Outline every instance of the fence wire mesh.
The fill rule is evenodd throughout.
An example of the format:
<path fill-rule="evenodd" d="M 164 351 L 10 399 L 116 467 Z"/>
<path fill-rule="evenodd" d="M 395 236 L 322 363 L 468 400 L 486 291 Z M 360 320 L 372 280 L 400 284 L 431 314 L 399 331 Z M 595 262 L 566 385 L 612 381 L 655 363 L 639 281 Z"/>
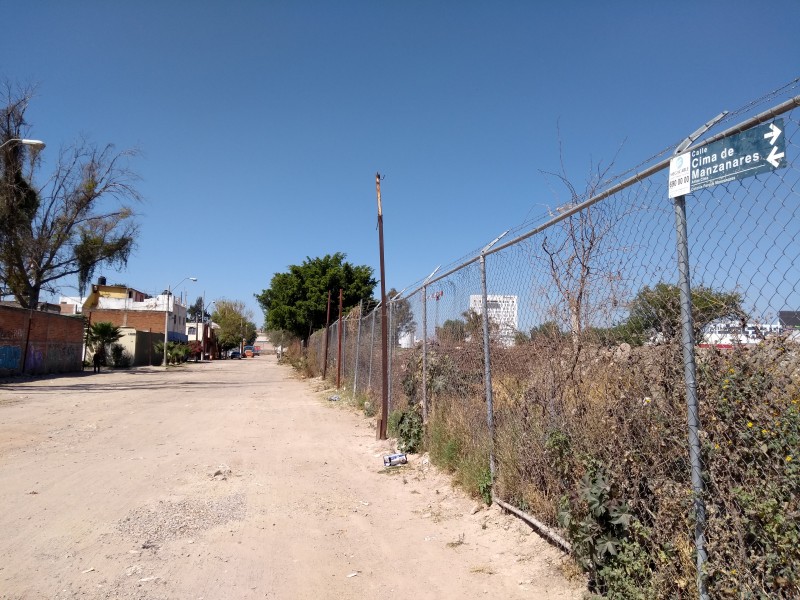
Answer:
<path fill-rule="evenodd" d="M 493 496 L 526 512 L 570 541 L 573 556 L 589 575 L 592 589 L 617 598 L 800 598 L 800 388 L 800 168 L 797 163 L 800 109 L 794 107 L 781 114 L 786 161 L 774 171 L 707 188 L 686 196 L 694 346 L 689 346 L 697 373 L 687 376 L 676 247 L 676 208 L 667 197 L 664 170 L 633 180 L 594 204 L 564 206 L 532 234 L 485 252 L 486 297 L 481 292 L 481 262 L 476 257 L 426 281 L 389 303 L 389 396 L 392 415 L 416 411 L 425 416 L 424 443 L 432 461 L 452 471 L 461 484 L 490 501 Z M 381 311 L 374 309 L 341 321 L 346 341 L 339 358 L 335 349 L 340 324 L 330 326 L 327 377 L 335 379 L 338 359 L 347 384 L 370 411 L 381 406 Z M 693 485 L 687 429 L 687 378 L 699 396 L 702 494 Z M 705 522 L 700 523 L 708 559 L 697 562 L 695 501 L 705 506 Z M 312 335 L 308 355 L 322 372 L 325 331 Z M 490 370 L 485 372 L 487 345 Z"/>

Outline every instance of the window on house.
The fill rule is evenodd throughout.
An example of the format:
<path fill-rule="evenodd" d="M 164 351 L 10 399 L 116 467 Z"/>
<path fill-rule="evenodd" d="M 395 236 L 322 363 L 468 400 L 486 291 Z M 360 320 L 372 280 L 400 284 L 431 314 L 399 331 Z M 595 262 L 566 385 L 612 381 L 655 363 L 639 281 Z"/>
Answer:
<path fill-rule="evenodd" d="M 188 330 L 188 335 L 195 335 L 197 332 L 196 328 L 194 327 L 189 327 Z"/>

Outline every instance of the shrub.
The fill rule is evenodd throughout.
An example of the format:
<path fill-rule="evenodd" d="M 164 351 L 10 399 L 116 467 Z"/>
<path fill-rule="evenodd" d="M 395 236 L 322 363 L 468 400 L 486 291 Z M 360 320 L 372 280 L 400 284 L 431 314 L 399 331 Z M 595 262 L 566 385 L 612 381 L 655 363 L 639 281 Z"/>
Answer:
<path fill-rule="evenodd" d="M 111 347 L 111 354 L 112 366 L 115 368 L 129 368 L 132 364 L 132 358 L 122 345 L 118 344 L 113 344 Z"/>
<path fill-rule="evenodd" d="M 737 348 L 727 353 L 709 352 L 700 363 L 700 379 L 703 398 L 701 421 L 704 425 L 703 452 L 708 481 L 706 500 L 708 515 L 709 590 L 713 596 L 722 598 L 746 596 L 780 598 L 800 597 L 800 458 L 800 402 L 797 379 L 798 349 L 787 349 L 784 340 L 772 340 L 754 349 Z"/>
<path fill-rule="evenodd" d="M 399 444 L 399 449 L 404 452 L 417 452 L 420 448 L 422 444 L 423 434 L 423 424 L 419 409 L 415 406 L 405 410 L 398 424 Z"/>
<path fill-rule="evenodd" d="M 590 577 L 590 588 L 611 598 L 626 598 L 647 600 L 655 596 L 651 583 L 653 569 L 647 552 L 636 538 L 647 537 L 646 531 L 633 516 L 627 502 L 618 498 L 619 493 L 603 467 L 597 467 L 585 475 L 571 498 L 562 498 L 559 520 L 573 546 L 573 556 Z"/>
<path fill-rule="evenodd" d="M 450 472 L 455 472 L 458 466 L 460 457 L 462 444 L 455 431 L 446 425 L 448 424 L 437 414 L 428 424 L 427 441 L 427 447 L 429 451 L 432 462 L 438 466 Z"/>

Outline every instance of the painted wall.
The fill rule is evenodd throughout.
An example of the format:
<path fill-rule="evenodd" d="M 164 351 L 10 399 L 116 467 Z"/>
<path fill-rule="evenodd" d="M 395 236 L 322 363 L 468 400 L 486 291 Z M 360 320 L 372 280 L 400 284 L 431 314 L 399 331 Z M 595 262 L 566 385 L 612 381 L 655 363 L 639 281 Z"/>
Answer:
<path fill-rule="evenodd" d="M 21 374 L 43 374 L 73 372 L 81 372 L 84 328 L 81 318 L 5 306 L 0 306 L 0 377 Z"/>
<path fill-rule="evenodd" d="M 138 331 L 132 328 L 122 328 L 122 336 L 118 342 L 133 359 L 132 366 L 143 366 L 161 363 L 157 359 L 161 356 L 152 348 L 155 343 L 163 343 L 163 333 L 150 332 L 144 331 Z"/>

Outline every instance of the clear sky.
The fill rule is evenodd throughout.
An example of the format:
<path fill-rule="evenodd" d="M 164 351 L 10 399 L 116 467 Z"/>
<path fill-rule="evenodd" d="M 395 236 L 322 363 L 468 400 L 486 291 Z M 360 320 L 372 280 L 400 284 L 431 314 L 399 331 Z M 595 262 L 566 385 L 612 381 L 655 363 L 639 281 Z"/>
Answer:
<path fill-rule="evenodd" d="M 352 263 L 379 267 L 375 188 L 375 171 L 383 173 L 387 285 L 400 289 L 492 240 L 502 231 L 540 217 L 565 198 L 541 172 L 559 170 L 559 140 L 568 176 L 582 182 L 592 164 L 615 159 L 620 172 L 678 141 L 723 109 L 734 109 L 800 76 L 800 4 L 797 0 L 753 1 L 593 2 L 354 1 L 203 1 L 0 0 L 4 25 L 0 43 L 0 78 L 37 86 L 37 96 L 29 110 L 30 136 L 46 141 L 43 176 L 61 148 L 82 135 L 97 143 L 141 151 L 131 165 L 139 174 L 141 238 L 125 272 L 103 271 L 108 279 L 154 294 L 190 275 L 199 281 L 177 286 L 190 297 L 243 299 L 263 322 L 254 294 L 269 286 L 272 275 L 311 257 L 342 251 Z M 74 296 L 76 281 L 63 281 L 62 293 Z"/>

